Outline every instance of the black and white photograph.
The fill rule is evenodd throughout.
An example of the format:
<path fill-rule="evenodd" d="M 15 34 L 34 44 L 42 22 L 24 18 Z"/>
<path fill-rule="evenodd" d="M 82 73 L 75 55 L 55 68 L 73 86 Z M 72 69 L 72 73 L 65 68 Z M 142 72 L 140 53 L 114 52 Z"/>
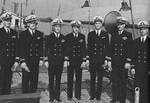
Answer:
<path fill-rule="evenodd" d="M 0 0 L 0 103 L 149 103 L 150 95 L 150 36 L 150 0 Z"/>

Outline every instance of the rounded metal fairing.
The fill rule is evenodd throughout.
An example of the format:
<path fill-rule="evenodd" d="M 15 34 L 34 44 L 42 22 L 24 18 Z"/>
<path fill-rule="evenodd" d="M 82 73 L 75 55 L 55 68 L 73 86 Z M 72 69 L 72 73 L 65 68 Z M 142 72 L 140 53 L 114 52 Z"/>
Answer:
<path fill-rule="evenodd" d="M 112 11 L 110 12 L 105 16 L 104 21 L 104 26 L 108 33 L 109 32 L 111 34 L 117 31 L 117 17 L 121 16 L 122 15 L 118 12 L 116 11 Z"/>

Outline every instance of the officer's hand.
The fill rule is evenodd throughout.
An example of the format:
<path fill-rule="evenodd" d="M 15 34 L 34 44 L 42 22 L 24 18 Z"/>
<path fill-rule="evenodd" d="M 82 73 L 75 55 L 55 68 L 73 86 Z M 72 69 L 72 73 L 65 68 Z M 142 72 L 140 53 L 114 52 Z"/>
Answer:
<path fill-rule="evenodd" d="M 44 60 L 40 60 L 39 62 L 39 66 L 42 66 L 44 62 L 42 61 Z"/>
<path fill-rule="evenodd" d="M 131 69 L 131 67 L 130 63 L 125 63 L 124 68 L 127 69 Z"/>
<path fill-rule="evenodd" d="M 16 69 L 19 65 L 19 63 L 17 62 L 15 62 L 11 69 L 13 71 L 17 70 Z"/>
<path fill-rule="evenodd" d="M 83 63 L 82 61 L 81 68 L 85 68 L 86 66 L 86 62 L 84 61 Z"/>
<path fill-rule="evenodd" d="M 86 67 L 89 67 L 90 63 L 89 60 L 86 60 Z"/>
<path fill-rule="evenodd" d="M 30 72 L 30 71 L 25 62 L 21 63 L 21 68 L 25 69 L 26 72 Z"/>
<path fill-rule="evenodd" d="M 135 69 L 131 69 L 131 74 L 134 75 L 135 73 Z"/>
<path fill-rule="evenodd" d="M 105 60 L 103 65 L 101 66 L 105 69 L 108 65 L 108 62 L 109 61 Z"/>
<path fill-rule="evenodd" d="M 49 65 L 48 61 L 45 61 L 44 63 L 47 69 L 49 66 Z"/>
<path fill-rule="evenodd" d="M 66 68 L 69 66 L 69 62 L 68 61 L 64 61 L 63 67 Z"/>
<path fill-rule="evenodd" d="M 108 61 L 107 64 L 109 72 L 110 71 L 112 71 L 112 68 L 111 61 Z"/>

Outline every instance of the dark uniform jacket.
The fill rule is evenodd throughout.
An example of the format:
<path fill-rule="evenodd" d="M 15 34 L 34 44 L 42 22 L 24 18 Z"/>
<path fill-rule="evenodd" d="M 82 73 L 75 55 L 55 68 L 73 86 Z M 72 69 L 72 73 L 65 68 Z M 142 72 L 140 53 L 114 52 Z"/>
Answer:
<path fill-rule="evenodd" d="M 55 65 L 62 64 L 64 60 L 66 46 L 66 42 L 65 37 L 64 35 L 60 34 L 59 38 L 56 37 L 54 33 L 50 34 L 48 37 L 47 35 L 46 42 L 46 57 L 47 55 L 49 59 L 48 59 L 50 63 L 55 64 Z"/>
<path fill-rule="evenodd" d="M 129 62 L 128 59 L 129 58 L 131 59 L 132 52 L 130 51 L 134 48 L 132 48 L 132 42 L 133 44 L 132 39 L 132 34 L 126 31 L 123 31 L 122 34 L 118 35 L 120 34 L 117 32 L 113 34 L 112 34 L 110 46 L 110 55 L 112 59 L 112 64 L 119 65 L 124 65 L 125 62 Z"/>
<path fill-rule="evenodd" d="M 26 30 L 21 32 L 20 37 L 20 53 L 21 59 L 25 59 L 22 61 L 23 63 L 23 61 L 28 62 L 33 59 L 39 60 L 41 56 L 42 58 L 43 54 L 43 35 L 40 31 L 36 30 L 35 29 L 35 33 L 32 35 L 28 29 Z"/>
<path fill-rule="evenodd" d="M 83 34 L 79 33 L 78 32 L 78 37 L 74 37 L 73 33 L 69 33 L 71 34 L 66 35 L 67 45 L 67 49 L 66 56 L 68 56 L 71 63 L 76 64 L 80 63 L 84 60 L 82 59 L 85 58 L 86 54 L 86 49 L 85 36 Z"/>
<path fill-rule="evenodd" d="M 88 42 L 87 46 L 88 50 L 88 54 L 90 58 L 89 58 L 91 63 L 103 63 L 105 58 L 105 56 L 109 55 L 107 54 L 109 45 L 109 41 L 108 34 L 104 31 L 102 30 L 99 36 L 97 35 L 95 31 L 89 32 L 88 37 Z"/>
<path fill-rule="evenodd" d="M 14 63 L 15 59 L 15 57 L 19 56 L 18 53 L 18 39 L 17 32 L 11 29 L 10 28 L 10 33 L 7 33 L 4 28 L 4 27 L 0 29 L 0 64 L 10 64 Z"/>
<path fill-rule="evenodd" d="M 141 102 L 145 103 L 149 103 L 148 100 L 149 94 L 148 90 L 149 92 L 150 75 L 149 77 L 148 72 L 150 72 L 150 67 L 149 69 L 150 61 L 150 39 L 148 36 L 143 44 L 141 41 L 141 37 L 138 38 L 134 40 L 133 57 L 132 61 L 135 66 L 135 83 L 134 81 L 135 87 L 140 87 L 140 102 L 143 103 Z"/>
<path fill-rule="evenodd" d="M 149 49 L 150 47 L 150 39 L 148 36 L 143 44 L 141 41 L 141 37 L 140 37 L 134 40 L 134 47 L 133 51 L 134 51 L 133 55 L 134 59 L 133 57 L 133 62 L 135 65 L 142 64 L 148 65 L 150 62 L 150 57 L 149 59 L 150 53 L 149 55 L 150 51 Z"/>
<path fill-rule="evenodd" d="M 150 49 L 149 51 L 150 47 L 150 39 L 148 36 L 143 44 L 141 41 L 141 37 L 140 37 L 134 40 L 134 47 L 133 52 L 134 50 L 133 56 L 133 60 L 132 58 L 133 62 L 133 64 L 137 67 L 135 68 L 139 68 L 140 69 L 136 69 L 136 72 L 140 74 L 143 72 L 146 72 L 143 74 L 147 75 L 148 71 L 150 71 L 149 67 L 150 61 Z M 144 68 L 146 69 L 148 70 L 144 70 Z"/>

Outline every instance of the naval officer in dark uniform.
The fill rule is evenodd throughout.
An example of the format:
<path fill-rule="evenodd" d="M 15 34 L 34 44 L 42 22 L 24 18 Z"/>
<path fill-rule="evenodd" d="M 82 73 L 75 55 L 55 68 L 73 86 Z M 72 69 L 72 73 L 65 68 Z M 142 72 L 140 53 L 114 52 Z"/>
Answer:
<path fill-rule="evenodd" d="M 107 57 L 107 53 L 109 45 L 109 42 L 108 33 L 103 30 L 102 31 L 103 22 L 103 18 L 99 16 L 95 16 L 94 19 L 94 24 L 95 30 L 90 32 L 89 31 L 88 37 L 88 41 L 86 42 L 88 42 L 87 46 L 88 50 L 89 62 L 90 80 L 90 100 L 94 100 L 95 97 L 99 102 L 101 98 L 102 86 L 103 70 L 104 69 L 102 65 L 103 65 L 106 58 L 104 57 Z M 97 76 L 97 80 L 96 79 Z M 97 83 L 95 82 L 97 81 Z"/>
<path fill-rule="evenodd" d="M 125 103 L 127 95 L 127 89 L 126 84 L 127 86 L 128 69 L 132 66 L 130 65 L 131 59 L 131 50 L 133 49 L 132 46 L 133 42 L 132 38 L 132 34 L 131 33 L 124 30 L 126 25 L 127 21 L 124 17 L 117 17 L 117 28 L 119 29 L 115 31 L 117 32 L 112 33 L 111 41 L 110 46 L 110 54 L 112 65 L 111 64 L 112 68 L 111 78 L 112 80 L 112 103 L 120 102 L 121 103 Z"/>
<path fill-rule="evenodd" d="M 60 95 L 60 91 L 61 77 L 63 69 L 64 59 L 65 54 L 66 44 L 65 36 L 62 34 L 61 33 L 61 26 L 63 22 L 62 19 L 58 18 L 57 18 L 52 21 L 52 28 L 53 32 L 48 37 L 47 35 L 46 44 L 46 55 L 48 58 L 48 59 L 45 63 L 46 67 L 48 67 L 49 83 L 50 102 L 53 102 L 54 100 L 54 99 L 59 102 L 61 102 Z"/>
<path fill-rule="evenodd" d="M 11 25 L 12 15 L 10 12 L 6 12 L 2 14 L 1 17 L 2 22 L 3 26 L 4 27 L 0 28 L 0 67 L 1 65 L 0 72 L 0 95 L 4 95 L 12 93 L 11 92 L 11 84 L 12 76 L 13 72 L 19 64 L 18 65 L 19 60 L 18 49 L 18 39 L 17 32 L 15 30 L 11 29 Z"/>
<path fill-rule="evenodd" d="M 135 89 L 137 86 L 140 90 L 139 101 L 139 103 L 149 103 L 148 100 L 148 73 L 150 73 L 150 67 L 149 69 L 150 61 L 150 38 L 148 37 L 149 33 L 149 23 L 146 21 L 140 21 L 138 24 L 138 28 L 139 26 L 141 36 L 135 39 L 134 42 L 133 57 L 132 61 L 133 59 L 133 63 L 135 66 L 135 70 L 133 69 L 132 69 L 132 73 L 136 73 L 135 74 Z M 134 72 L 133 71 L 134 70 Z"/>
<path fill-rule="evenodd" d="M 40 67 L 43 63 L 42 59 L 43 53 L 43 34 L 39 31 L 36 28 L 38 19 L 37 18 L 35 15 L 30 15 L 25 18 L 25 21 L 27 28 L 26 30 L 21 32 L 20 37 L 20 50 L 21 64 L 23 76 L 22 79 L 22 92 L 25 93 L 32 93 L 36 92 L 38 84 L 39 65 Z"/>
<path fill-rule="evenodd" d="M 85 67 L 86 55 L 86 49 L 85 36 L 79 32 L 80 28 L 81 22 L 77 20 L 75 20 L 71 22 L 72 30 L 74 30 L 70 33 L 66 35 L 67 47 L 67 57 L 69 57 L 65 59 L 68 59 L 69 63 L 69 67 L 67 69 L 67 92 L 68 100 L 71 100 L 73 96 L 73 83 L 74 73 L 75 75 L 76 80 L 75 83 L 75 98 L 78 100 L 82 99 L 81 98 L 81 89 L 82 73 L 82 67 Z"/>

